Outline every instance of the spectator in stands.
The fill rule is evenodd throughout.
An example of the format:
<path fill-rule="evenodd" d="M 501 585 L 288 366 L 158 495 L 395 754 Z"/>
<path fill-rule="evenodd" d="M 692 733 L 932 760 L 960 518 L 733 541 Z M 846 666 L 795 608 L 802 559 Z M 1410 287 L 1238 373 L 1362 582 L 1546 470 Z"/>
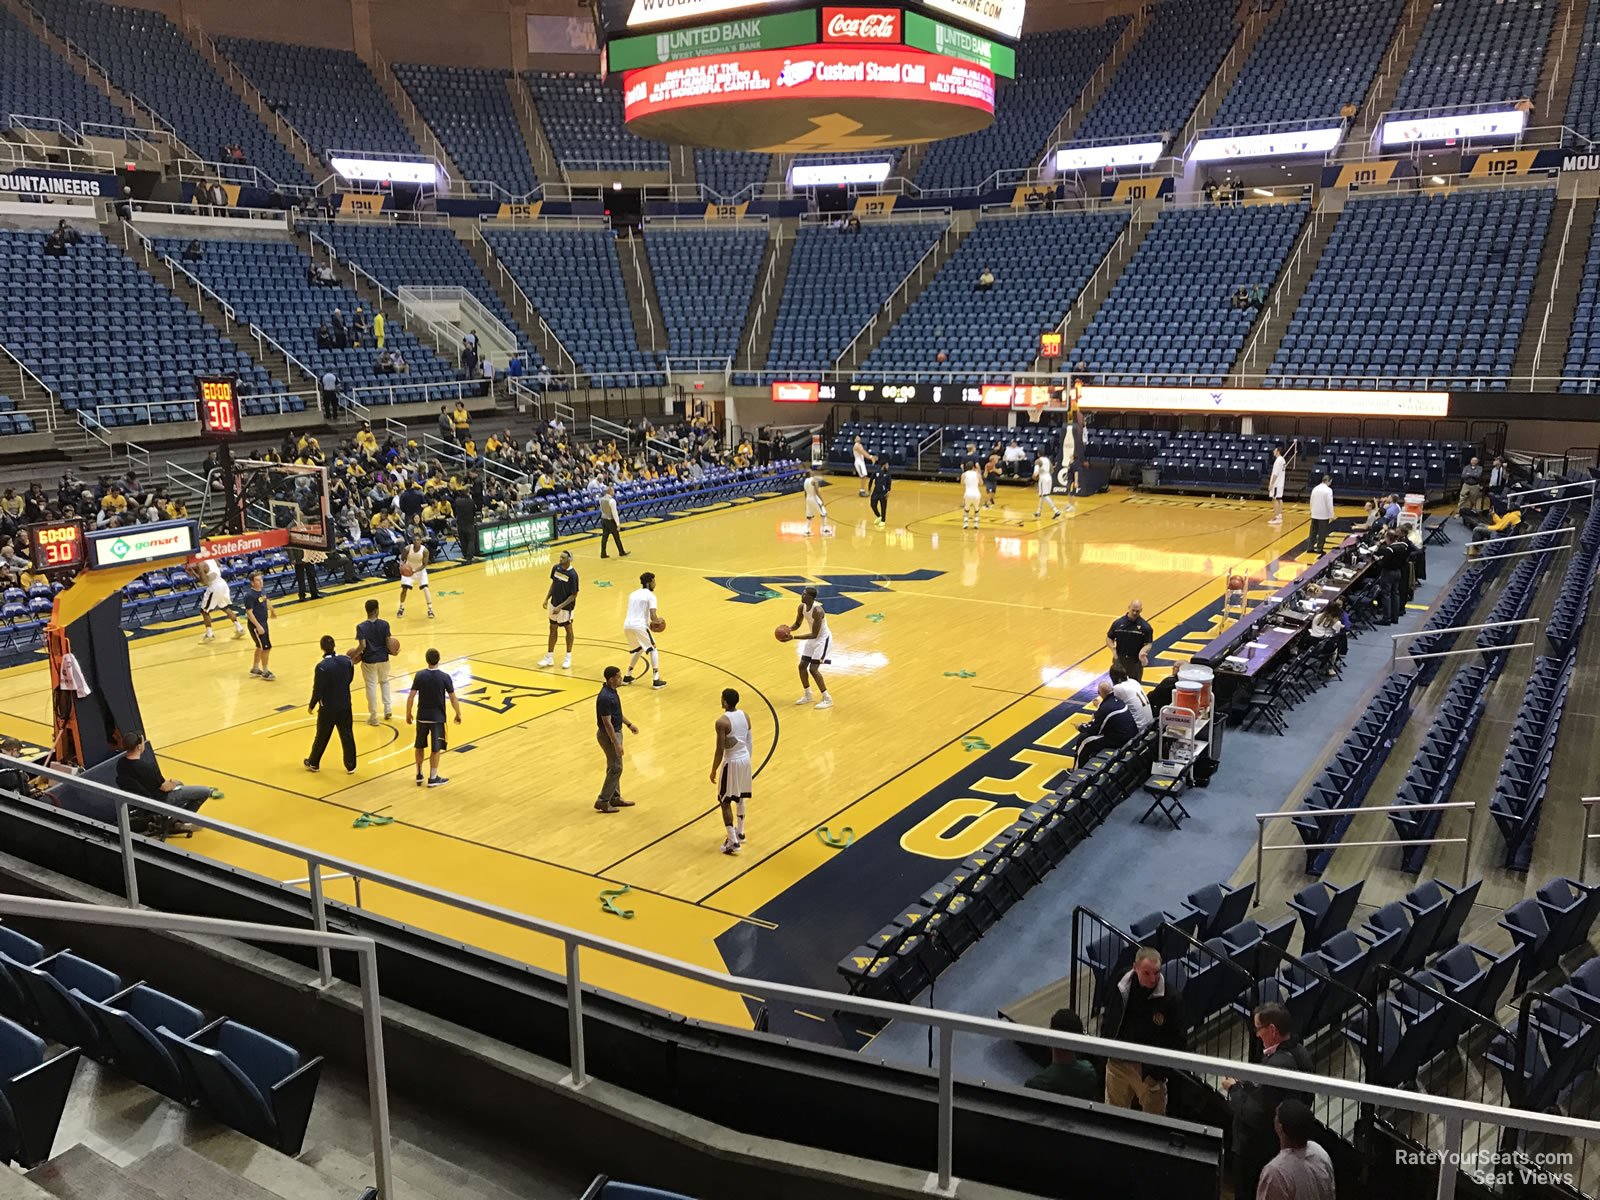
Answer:
<path fill-rule="evenodd" d="M 1186 1049 L 1186 1034 L 1182 1007 L 1176 989 L 1169 988 L 1161 970 L 1162 958 L 1156 950 L 1145 946 L 1136 952 L 1132 969 L 1108 992 L 1100 1036 L 1133 1044 L 1179 1051 Z M 1166 1112 L 1168 1069 L 1111 1058 L 1106 1065 L 1105 1102 L 1122 1108 L 1137 1107 L 1146 1114 L 1161 1115 Z"/>
<path fill-rule="evenodd" d="M 1483 486 L 1484 471 L 1478 456 L 1473 456 L 1462 470 L 1461 485 L 1456 513 L 1457 517 L 1461 517 L 1463 510 L 1477 511 L 1481 509 L 1484 495 Z"/>
<path fill-rule="evenodd" d="M 331 263 L 325 263 L 314 268 L 315 274 L 314 282 L 321 286 L 328 287 L 334 287 L 338 286 L 337 276 Z"/>
<path fill-rule="evenodd" d="M 1242 310 L 1250 306 L 1250 290 L 1242 284 L 1236 287 L 1232 294 L 1232 307 L 1237 310 Z"/>
<path fill-rule="evenodd" d="M 454 442 L 455 434 L 455 426 L 448 406 L 441 405 L 437 425 L 440 438 L 448 442 Z"/>
<path fill-rule="evenodd" d="M 229 209 L 229 199 L 227 191 L 220 180 L 213 180 L 209 187 L 209 195 L 213 209 L 213 214 L 219 216 L 227 216 Z"/>
<path fill-rule="evenodd" d="M 1260 1173 L 1280 1148 L 1273 1120 L 1283 1100 L 1307 1098 L 1310 1093 L 1295 1093 L 1276 1086 L 1240 1082 L 1226 1076 L 1219 1081 L 1232 1109 L 1232 1151 L 1235 1160 L 1235 1197 L 1255 1197 Z M 1281 1003 L 1267 1003 L 1258 1005 L 1251 1016 L 1255 1034 L 1262 1047 L 1262 1065 L 1309 1074 L 1314 1073 L 1314 1061 L 1300 1040 L 1293 1034 L 1290 1013 Z"/>
<path fill-rule="evenodd" d="M 1025 1087 L 1088 1101 L 1101 1101 L 1105 1093 L 1091 1061 L 1070 1050 L 1051 1048 L 1051 1064 L 1026 1080 Z M 1062 1008 L 1053 1013 L 1050 1020 L 1050 1028 L 1054 1031 L 1080 1035 L 1085 1032 L 1081 1018 L 1070 1009 Z"/>
<path fill-rule="evenodd" d="M 375 346 L 380 350 L 384 349 L 386 336 L 386 318 L 381 309 L 374 313 L 371 324 L 371 329 Z"/>
<path fill-rule="evenodd" d="M 948 356 L 945 350 L 941 349 L 937 351 L 935 358 L 935 363 L 942 365 L 948 362 Z"/>
<path fill-rule="evenodd" d="M 493 397 L 495 393 L 494 388 L 496 373 L 493 363 L 486 355 L 480 366 L 480 374 L 483 381 L 479 395 L 487 397 Z"/>
<path fill-rule="evenodd" d="M 319 382 L 319 391 L 323 415 L 331 422 L 337 420 L 338 410 L 338 378 L 335 372 L 330 368 L 323 373 Z"/>
<path fill-rule="evenodd" d="M 1135 599 L 1130 602 L 1126 613 L 1113 622 L 1107 632 L 1107 646 L 1115 652 L 1117 662 L 1132 680 L 1141 681 L 1144 668 L 1147 664 L 1154 630 L 1142 616 L 1142 601 Z"/>
<path fill-rule="evenodd" d="M 46 256 L 65 257 L 68 251 L 68 245 L 59 227 L 46 236 L 43 252 Z"/>
<path fill-rule="evenodd" d="M 1312 490 L 1310 496 L 1310 514 L 1311 526 L 1308 538 L 1308 546 L 1312 555 L 1321 556 L 1324 552 L 1328 533 L 1334 513 L 1334 500 L 1331 475 L 1324 474 L 1321 480 Z"/>
<path fill-rule="evenodd" d="M 1334 1168 L 1326 1151 L 1311 1139 L 1317 1131 L 1317 1124 L 1310 1106 L 1301 1099 L 1282 1100 L 1276 1111 L 1274 1128 L 1278 1138 L 1279 1152 L 1263 1169 L 1255 1196 L 1257 1200 L 1336 1200 L 1336 1184 Z"/>
<path fill-rule="evenodd" d="M 995 281 L 995 277 L 992 271 L 992 268 L 986 265 L 983 269 L 978 278 L 975 288 L 976 291 L 987 292 L 993 288 Z"/>
<path fill-rule="evenodd" d="M 1491 497 L 1502 495 L 1509 487 L 1511 482 L 1511 475 L 1510 470 L 1504 459 L 1496 456 L 1488 474 L 1487 487 L 1488 492 Z"/>
<path fill-rule="evenodd" d="M 198 262 L 203 260 L 204 255 L 202 246 L 198 239 L 192 239 L 185 247 L 181 256 L 184 262 Z"/>
<path fill-rule="evenodd" d="M 336 307 L 333 312 L 331 320 L 331 326 L 335 348 L 341 350 L 348 348 L 350 344 L 350 331 L 346 318 L 341 309 Z"/>
<path fill-rule="evenodd" d="M 1109 670 L 1108 678 L 1112 686 L 1112 694 L 1122 700 L 1133 716 L 1138 730 L 1142 731 L 1153 724 L 1154 716 L 1150 701 L 1140 683 L 1130 678 L 1120 663 L 1114 663 Z"/>
<path fill-rule="evenodd" d="M 1095 712 L 1066 749 L 1075 755 L 1075 765 L 1081 766 L 1096 754 L 1103 750 L 1120 748 L 1133 740 L 1138 732 L 1136 720 L 1124 701 L 1113 694 L 1112 685 L 1109 679 L 1101 679 L 1097 685 L 1098 704 Z"/>
<path fill-rule="evenodd" d="M 398 347 L 392 352 L 391 359 L 393 373 L 400 375 L 408 374 L 411 370 L 409 362 L 404 356 L 402 351 Z"/>
<path fill-rule="evenodd" d="M 1024 473 L 1031 461 L 1025 450 L 1021 448 L 1017 440 L 1013 438 L 1008 443 L 1003 454 L 1003 461 L 1007 475 L 1019 479 Z"/>
<path fill-rule="evenodd" d="M 454 440 L 459 444 L 464 444 L 470 434 L 470 415 L 464 401 L 458 398 L 451 412 Z"/>
<path fill-rule="evenodd" d="M 1248 301 L 1249 305 L 1258 311 L 1264 308 L 1266 301 L 1266 289 L 1264 285 L 1257 283 L 1249 292 Z"/>
<path fill-rule="evenodd" d="M 380 375 L 394 374 L 393 356 L 386 351 L 379 355 L 374 365 L 374 373 Z"/>
<path fill-rule="evenodd" d="M 116 766 L 116 786 L 125 792 L 195 812 L 209 799 L 221 799 L 221 791 L 206 786 L 184 785 L 180 780 L 164 778 L 155 763 L 153 756 L 147 754 L 148 745 L 141 730 L 123 731 L 123 741 L 126 749 Z M 195 827 L 186 823 L 155 820 L 155 824 L 167 834 L 193 833 Z"/>

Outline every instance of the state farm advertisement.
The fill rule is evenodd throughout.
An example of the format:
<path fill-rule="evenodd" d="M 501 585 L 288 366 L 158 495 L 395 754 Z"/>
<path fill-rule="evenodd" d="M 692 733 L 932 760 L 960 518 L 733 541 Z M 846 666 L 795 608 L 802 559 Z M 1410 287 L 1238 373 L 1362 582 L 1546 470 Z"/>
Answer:
<path fill-rule="evenodd" d="M 830 99 L 853 98 L 938 101 L 993 112 L 994 76 L 990 70 L 972 62 L 896 47 L 810 46 L 683 60 L 624 73 L 625 119 L 631 120 L 676 109 L 752 99 Z"/>

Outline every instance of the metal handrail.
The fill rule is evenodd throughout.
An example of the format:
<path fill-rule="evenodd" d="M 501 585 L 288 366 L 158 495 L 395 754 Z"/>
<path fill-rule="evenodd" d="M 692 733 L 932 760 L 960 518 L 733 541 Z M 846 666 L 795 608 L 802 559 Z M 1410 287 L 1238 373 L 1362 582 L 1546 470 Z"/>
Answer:
<path fill-rule="evenodd" d="M 722 990 L 872 1018 L 929 1026 L 938 1032 L 938 1058 L 936 1169 L 931 1180 L 942 1194 L 954 1194 L 954 1041 L 958 1032 L 1118 1059 L 1202 1075 L 1225 1074 L 1248 1082 L 1314 1092 L 1360 1103 L 1423 1113 L 1445 1121 L 1445 1161 L 1460 1154 L 1462 1124 L 1469 1119 L 1563 1137 L 1592 1138 L 1594 1123 L 1560 1116 L 1505 1109 L 1189 1053 L 1060 1032 L 998 1020 L 733 975 L 430 886 L 167 804 L 123 792 L 106 784 L 2 754 L 0 765 L 91 791 L 112 800 L 116 808 L 126 903 L 138 907 L 137 848 L 129 817 L 130 808 L 156 812 L 307 863 L 312 917 L 318 931 L 327 929 L 327 904 L 321 886 L 322 868 L 329 867 L 394 890 L 559 940 L 564 948 L 570 1072 L 560 1083 L 576 1091 L 587 1085 L 580 951 L 587 949 Z M 32 797 L 0 790 L 13 801 L 60 816 L 61 811 Z M 319 963 L 325 986 L 332 983 L 331 962 Z M 1453 1200 L 1453 1177 L 1449 1189 L 1437 1192 L 1438 1200 Z M 162 917 L 175 922 L 199 918 Z"/>
<path fill-rule="evenodd" d="M 1568 213 L 1554 267 L 1547 301 L 1542 318 L 1532 366 L 1532 374 L 1537 375 L 1548 335 L 1550 319 L 1555 306 L 1558 287 L 1572 231 L 1578 199 L 1575 195 L 1569 200 Z"/>
<path fill-rule="evenodd" d="M 55 392 L 25 363 L 4 344 L 0 342 L 0 353 L 18 369 L 22 385 L 19 400 L 24 401 L 29 399 L 29 380 L 44 395 L 44 404 L 41 410 L 45 418 L 47 430 L 53 432 L 56 427 L 56 417 L 57 397 Z"/>
<path fill-rule="evenodd" d="M 557 367 L 565 365 L 575 377 L 578 373 L 578 364 L 526 293 L 512 272 L 496 252 L 491 242 L 481 234 L 477 225 L 471 227 L 473 241 L 483 243 L 487 259 L 497 268 L 501 284 L 509 287 L 524 307 L 524 319 L 530 318 L 544 336 L 549 345 L 554 346 L 558 354 Z"/>
<path fill-rule="evenodd" d="M 44 922 L 59 922 L 212 938 L 229 938 L 245 942 L 316 948 L 320 962 L 327 963 L 333 950 L 352 952 L 357 959 L 367 1074 L 369 1113 L 376 1182 L 381 1197 L 395 1196 L 377 944 L 371 936 L 330 931 L 324 921 L 311 931 L 253 922 L 108 907 L 98 905 L 0 894 L 0 915 Z"/>
<path fill-rule="evenodd" d="M 1264 306 L 1254 333 L 1238 360 L 1238 370 L 1232 373 L 1237 380 L 1244 380 L 1244 367 L 1255 362 L 1271 328 L 1280 318 L 1285 294 L 1298 280 L 1301 261 L 1307 254 L 1310 243 L 1318 234 L 1325 214 L 1319 197 L 1307 215 L 1306 226 L 1275 280 L 1269 300 L 1271 312 L 1269 317 Z"/>
<path fill-rule="evenodd" d="M 927 250 L 911 268 L 903 279 L 893 287 L 881 305 L 855 334 L 834 361 L 834 370 L 840 369 L 846 357 L 850 357 L 852 369 L 859 361 L 857 347 L 863 338 L 869 336 L 880 320 L 887 320 L 893 305 L 903 295 L 908 295 L 913 277 L 920 282 L 931 260 L 943 250 L 948 250 L 950 241 L 955 232 L 955 223 L 953 211 L 945 208 L 946 224 L 944 231 L 934 239 Z M 803 216 L 800 223 L 806 223 Z"/>
<path fill-rule="evenodd" d="M 1391 634 L 1391 652 L 1390 673 L 1396 671 L 1401 657 L 1413 661 L 1443 656 L 1439 654 L 1410 655 L 1401 653 L 1399 643 L 1419 638 L 1515 627 L 1540 624 L 1540 618 L 1529 617 L 1521 619 L 1481 623 L 1436 629 L 1421 629 L 1413 631 Z M 1523 643 L 1516 646 L 1472 647 L 1465 653 L 1494 652 L 1530 645 L 1534 643 Z M 1520 540 L 1521 534 L 1517 539 L 1507 538 L 1502 541 Z M 1550 536 L 1547 534 L 1533 534 L 1528 536 Z"/>
<path fill-rule="evenodd" d="M 1586 877 L 1588 842 L 1600 839 L 1600 835 L 1590 831 L 1595 808 L 1600 807 L 1600 796 L 1579 797 L 1584 810 L 1583 833 L 1580 845 L 1580 855 L 1578 879 L 1580 883 L 1586 882 Z"/>
<path fill-rule="evenodd" d="M 1461 844 L 1465 846 L 1461 885 L 1466 885 L 1471 866 L 1471 852 L 1476 802 L 1445 802 L 1425 806 L 1432 812 L 1460 809 L 1469 809 L 1467 833 L 1464 838 L 1404 839 L 1306 844 L 1302 842 L 1266 845 L 1264 840 L 1266 821 L 1299 817 L 1330 818 L 1353 818 L 1357 816 L 1414 812 L 1418 805 L 1398 805 L 1341 809 L 1298 809 L 1293 811 L 1253 814 L 1257 824 L 1255 860 L 1255 890 L 1252 908 L 1261 904 L 1264 853 L 1270 851 L 1296 850 L 1301 851 L 1341 848 L 1405 847 Z"/>

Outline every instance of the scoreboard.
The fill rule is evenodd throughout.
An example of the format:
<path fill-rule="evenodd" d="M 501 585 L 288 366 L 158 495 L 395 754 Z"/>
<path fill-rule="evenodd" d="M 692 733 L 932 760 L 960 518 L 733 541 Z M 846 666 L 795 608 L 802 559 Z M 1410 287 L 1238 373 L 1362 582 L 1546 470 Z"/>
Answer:
<path fill-rule="evenodd" d="M 85 558 L 85 540 L 83 523 L 77 520 L 65 520 L 32 525 L 27 530 L 33 569 L 38 572 L 78 569 L 83 566 Z"/>
<path fill-rule="evenodd" d="M 203 436 L 219 440 L 232 440 L 241 435 L 240 407 L 236 381 L 230 376 L 202 376 L 197 379 L 197 401 L 198 415 Z"/>

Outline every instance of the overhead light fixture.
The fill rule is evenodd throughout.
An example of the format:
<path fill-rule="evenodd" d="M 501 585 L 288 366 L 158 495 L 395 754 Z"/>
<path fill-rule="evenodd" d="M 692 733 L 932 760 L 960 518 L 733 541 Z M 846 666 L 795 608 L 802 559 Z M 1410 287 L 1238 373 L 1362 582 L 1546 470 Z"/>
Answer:
<path fill-rule="evenodd" d="M 1275 194 L 1269 189 L 1257 186 L 1252 189 L 1253 194 L 1265 197 L 1270 197 Z"/>
<path fill-rule="evenodd" d="M 1284 157 L 1329 153 L 1337 147 L 1342 137 L 1343 125 L 1328 128 L 1197 139 L 1188 156 L 1191 161 L 1205 162 L 1270 157 Z"/>
<path fill-rule="evenodd" d="M 888 177 L 893 163 L 889 161 L 856 161 L 852 162 L 835 162 L 807 165 L 792 165 L 789 174 L 789 185 L 794 188 L 828 186 L 870 185 L 883 183 Z"/>
<path fill-rule="evenodd" d="M 1381 141 L 1384 146 L 1431 142 L 1451 142 L 1462 139 L 1481 138 L 1512 138 L 1521 134 L 1526 127 L 1527 113 L 1520 109 L 1425 118 L 1398 117 L 1386 120 L 1382 128 Z"/>
<path fill-rule="evenodd" d="M 621 191 L 623 186 L 620 181 L 614 181 L 611 186 L 613 191 Z"/>
<path fill-rule="evenodd" d="M 1078 171 L 1130 166 L 1146 166 L 1154 163 L 1159 159 L 1165 143 L 1160 140 L 1147 142 L 1103 144 L 1061 148 L 1056 151 L 1057 171 Z"/>
<path fill-rule="evenodd" d="M 420 184 L 437 184 L 440 172 L 434 162 L 425 160 L 412 160 L 400 161 L 337 156 L 329 157 L 330 164 L 343 178 L 360 181 L 382 183 L 398 182 Z"/>
<path fill-rule="evenodd" d="M 1434 175 L 1430 178 L 1432 183 L 1437 186 L 1441 186 L 1445 184 L 1445 177 L 1438 175 Z"/>

